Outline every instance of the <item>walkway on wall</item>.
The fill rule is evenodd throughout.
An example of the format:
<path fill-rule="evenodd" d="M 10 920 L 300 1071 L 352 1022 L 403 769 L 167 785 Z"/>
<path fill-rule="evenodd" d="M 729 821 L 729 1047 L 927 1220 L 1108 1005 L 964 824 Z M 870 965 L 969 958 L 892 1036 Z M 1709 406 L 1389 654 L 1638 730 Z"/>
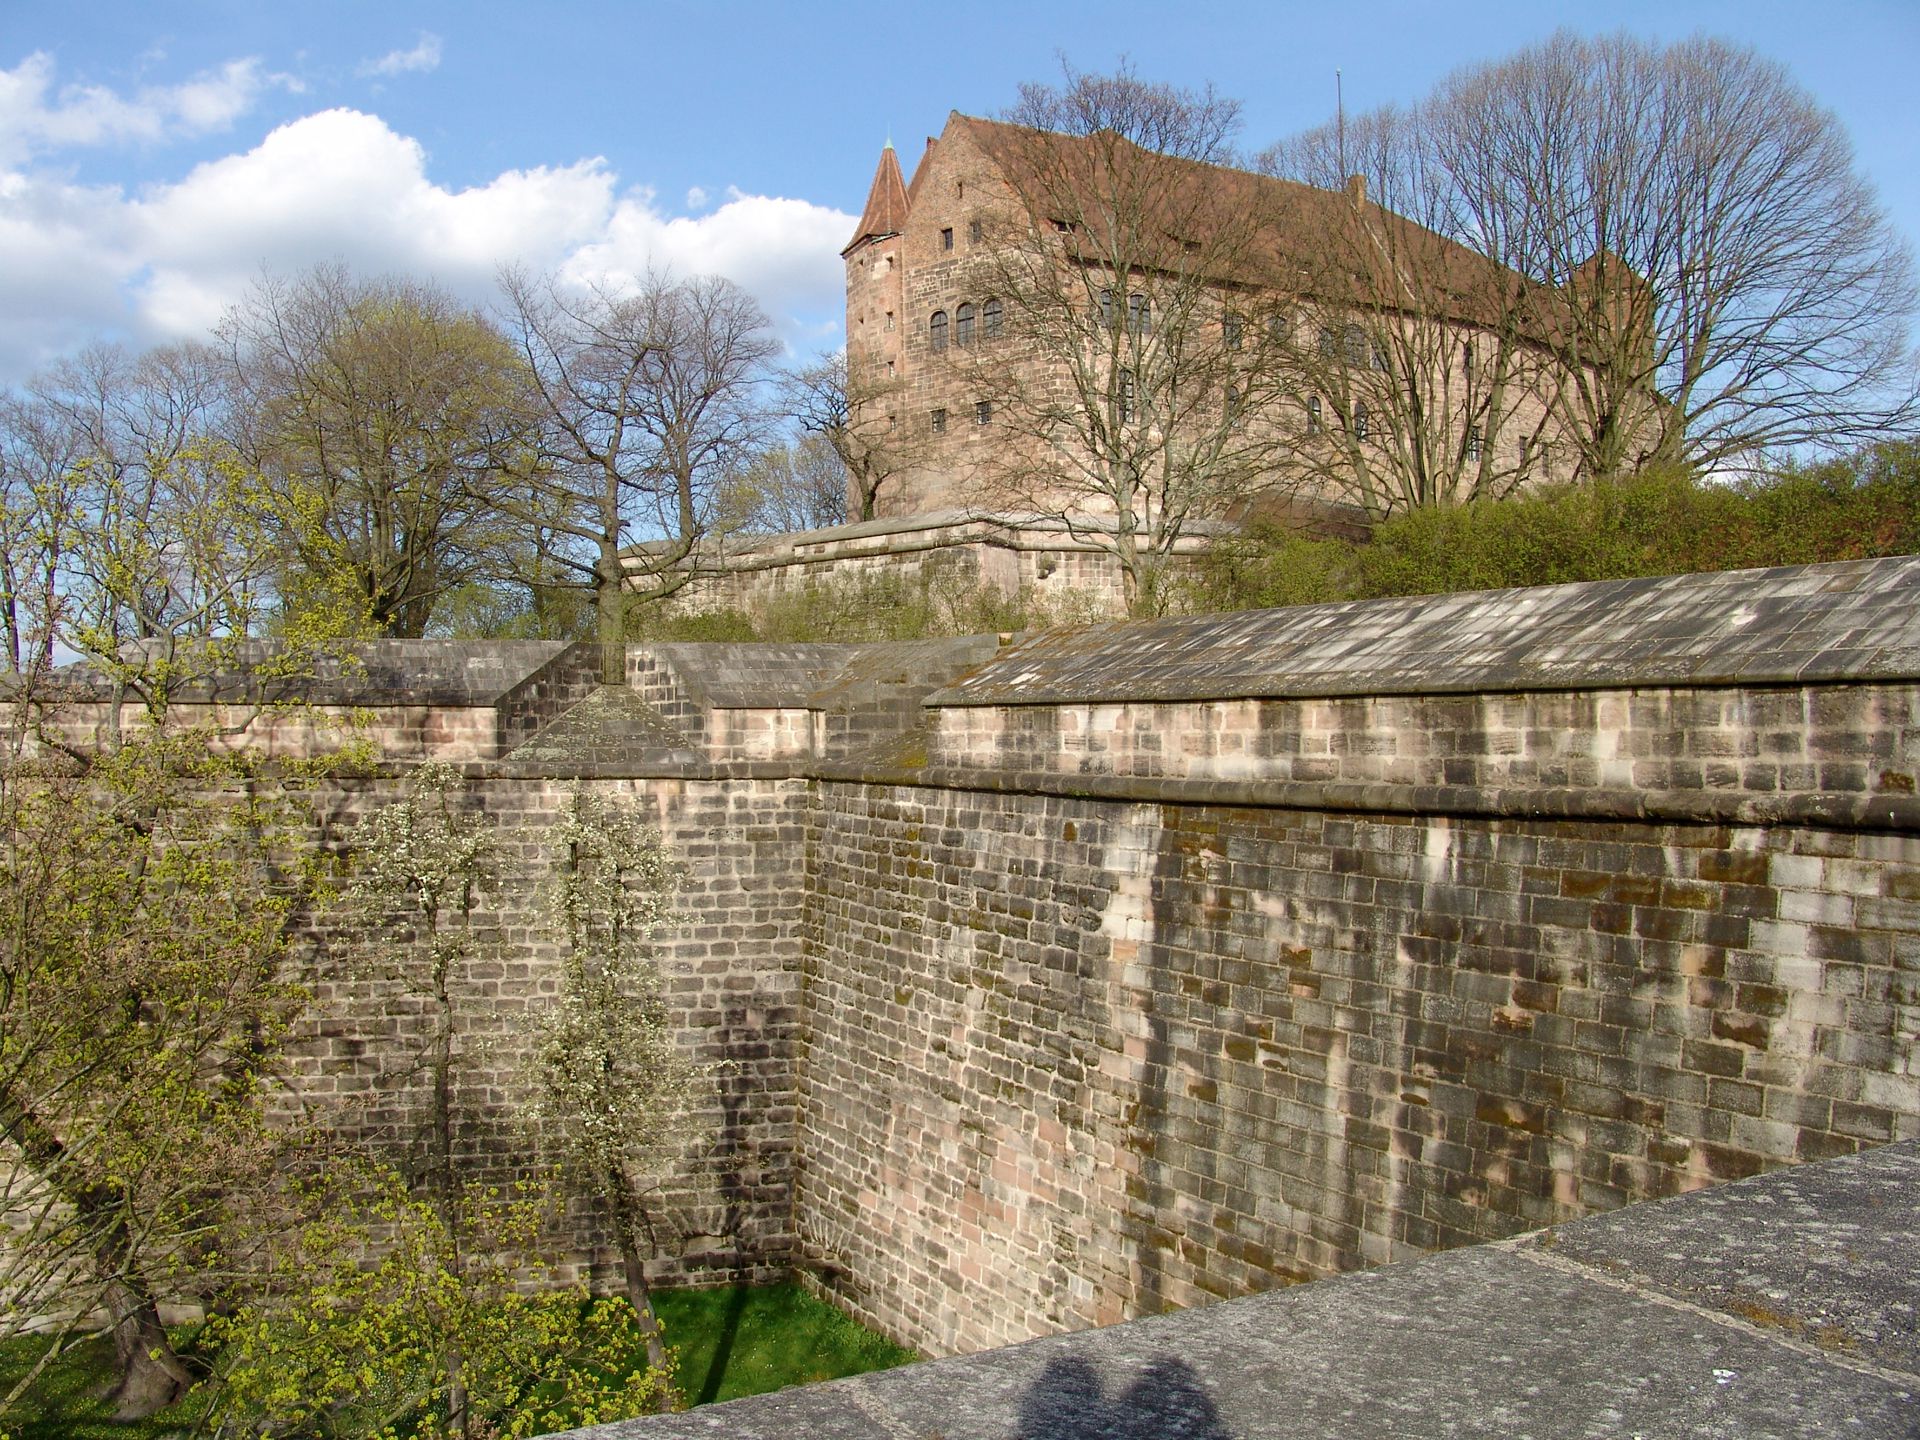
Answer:
<path fill-rule="evenodd" d="M 1920 1268 L 1914 1264 L 1920 1195 L 1920 1143 L 1909 1142 L 1568 1224 L 1542 1233 L 1160 1317 L 693 1411 L 574 1432 L 578 1440 L 656 1440 L 717 1435 L 749 1440 L 1367 1440 L 1373 1437 L 1544 1436 L 1912 1437 L 1920 1432 Z"/>

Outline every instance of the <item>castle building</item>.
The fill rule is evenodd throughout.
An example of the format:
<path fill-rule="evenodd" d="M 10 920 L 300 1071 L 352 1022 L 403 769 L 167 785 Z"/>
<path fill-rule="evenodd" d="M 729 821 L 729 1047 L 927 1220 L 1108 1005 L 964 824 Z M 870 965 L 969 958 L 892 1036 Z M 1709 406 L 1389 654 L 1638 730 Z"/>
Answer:
<path fill-rule="evenodd" d="M 1328 529 L 1584 475 L 1585 451 L 1573 442 L 1598 346 L 1645 345 L 1652 290 L 1613 256 L 1599 255 L 1559 286 L 1532 281 L 1369 200 L 1362 176 L 1329 190 L 1146 149 L 1115 133 L 1059 134 L 953 113 L 907 177 L 891 143 L 882 150 L 857 227 L 846 247 L 846 415 L 840 448 L 848 470 L 850 526 L 753 542 L 702 595 L 745 608 L 821 580 L 942 573 L 1064 607 L 1154 613 L 1189 558 L 1256 512 Z M 1614 414 L 1622 453 L 1632 454 L 1634 406 Z"/>
<path fill-rule="evenodd" d="M 1636 323 L 1650 308 L 1644 285 L 1611 288 L 1596 302 L 1592 266 L 1564 287 L 1540 286 L 1367 200 L 1361 176 L 1338 192 L 1149 152 L 1114 134 L 1060 135 L 953 113 L 906 180 L 892 145 L 883 149 L 857 229 L 845 249 L 847 366 L 853 425 L 892 450 L 894 463 L 870 499 L 876 517 L 987 509 L 1069 516 L 1127 504 L 1103 469 L 1176 474 L 1168 493 L 1145 500 L 1224 520 L 1261 496 L 1353 507 L 1376 516 L 1577 474 L 1560 398 L 1580 370 L 1566 339 L 1574 306 L 1602 302 L 1619 325 Z"/>

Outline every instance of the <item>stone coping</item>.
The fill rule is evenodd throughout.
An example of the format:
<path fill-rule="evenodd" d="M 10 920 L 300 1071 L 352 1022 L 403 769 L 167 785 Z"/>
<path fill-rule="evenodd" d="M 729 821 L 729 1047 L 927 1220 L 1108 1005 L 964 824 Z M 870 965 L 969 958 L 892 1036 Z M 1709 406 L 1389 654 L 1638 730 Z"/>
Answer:
<path fill-rule="evenodd" d="M 1079 704 L 1861 681 L 1920 677 L 1920 555 L 1864 561 L 1341 603 L 1106 625 L 1084 631 L 1042 633 L 927 698 L 928 706 Z"/>
<path fill-rule="evenodd" d="M 576 1440 L 654 1440 L 723 1435 L 740 1440 L 1342 1440 L 1468 1436 L 1910 1437 L 1920 1431 L 1920 1267 L 1915 1264 L 1920 1195 L 1920 1142 L 1907 1142 L 1570 1223 L 1552 1230 L 1164 1316 L 718 1405 L 571 1432 Z"/>
<path fill-rule="evenodd" d="M 455 641 L 429 640 L 369 640 L 303 661 L 300 673 L 275 677 L 272 663 L 286 648 L 270 640 L 241 641 L 217 671 L 193 676 L 190 655 L 179 663 L 185 677 L 174 692 L 181 702 L 246 704 L 288 702 L 317 705 L 492 707 L 574 646 L 564 641 Z M 111 692 L 111 681 L 86 663 L 65 666 L 53 677 L 63 697 L 77 700 L 105 700 Z"/>

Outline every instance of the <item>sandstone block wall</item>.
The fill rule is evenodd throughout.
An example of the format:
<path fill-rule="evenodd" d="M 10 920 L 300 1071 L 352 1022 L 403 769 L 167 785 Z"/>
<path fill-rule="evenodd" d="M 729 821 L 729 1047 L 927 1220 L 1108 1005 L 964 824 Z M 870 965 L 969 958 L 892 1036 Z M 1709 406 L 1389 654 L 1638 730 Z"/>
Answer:
<path fill-rule="evenodd" d="M 851 1300 L 885 1328 L 933 1351 L 968 1350 L 1368 1265 L 1422 1249 L 1486 1239 L 1920 1131 L 1920 838 L 1793 829 L 1531 821 L 1093 801 L 948 789 L 834 787 L 822 794 L 810 877 L 801 1168 L 795 1202 L 802 1239 L 844 1259 Z"/>
<path fill-rule="evenodd" d="M 577 787 L 638 809 L 655 824 L 682 873 L 676 901 L 681 917 L 660 943 L 659 960 L 672 1016 L 688 1052 L 706 1069 L 687 1147 L 665 1179 L 657 1279 L 714 1283 L 740 1275 L 761 1281 L 783 1277 L 792 1262 L 790 1173 L 796 1151 L 794 1057 L 800 1019 L 797 971 L 788 964 L 801 921 L 806 793 L 799 781 L 728 782 L 478 775 L 467 803 L 495 824 L 501 880 L 482 897 L 482 957 L 456 977 L 462 1146 L 473 1176 L 504 1183 L 554 1156 L 524 1112 L 531 1019 L 557 994 L 559 954 L 543 911 L 543 893 L 556 858 L 547 836 Z M 428 1005 L 378 966 L 356 965 L 324 925 L 309 960 L 315 1005 L 291 1052 L 301 1100 L 344 1137 L 363 1140 L 402 1164 L 417 1159 L 427 1077 L 414 1069 L 433 1024 Z M 358 823 L 402 792 L 398 778 L 323 790 L 318 797 L 328 842 L 350 850 Z M 574 1206 L 575 1234 L 555 1247 L 582 1256 L 594 1275 L 610 1275 L 618 1255 L 590 1207 Z"/>

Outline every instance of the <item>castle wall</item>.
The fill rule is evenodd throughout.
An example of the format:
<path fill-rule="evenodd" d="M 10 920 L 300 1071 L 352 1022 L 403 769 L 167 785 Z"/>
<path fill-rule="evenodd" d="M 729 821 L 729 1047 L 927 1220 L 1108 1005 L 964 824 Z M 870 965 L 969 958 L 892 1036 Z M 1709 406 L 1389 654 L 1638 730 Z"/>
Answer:
<path fill-rule="evenodd" d="M 836 784 L 822 787 L 809 867 L 797 1224 L 804 1243 L 845 1265 L 841 1294 L 869 1320 L 932 1353 L 963 1351 L 1219 1298 L 1519 1231 L 1920 1132 L 1920 836 L 1807 827 L 1566 820 L 1092 799 L 1020 791 Z"/>
<path fill-rule="evenodd" d="M 790 1179 L 796 1152 L 793 1057 L 800 1027 L 798 957 L 807 798 L 803 780 L 570 779 L 563 763 L 544 775 L 513 774 L 498 765 L 471 787 L 464 801 L 493 822 L 504 881 L 485 892 L 478 916 L 483 954 L 455 977 L 461 1062 L 455 1100 L 468 1175 L 497 1184 L 555 1158 L 525 1114 L 531 1014 L 557 994 L 559 953 L 543 908 L 543 892 L 555 858 L 548 837 L 576 788 L 634 807 L 660 828 L 666 850 L 683 870 L 675 902 L 680 914 L 657 951 L 671 1017 L 687 1052 L 705 1068 L 685 1147 L 659 1200 L 662 1249 L 649 1271 L 666 1282 L 782 1279 L 792 1262 Z M 296 1092 L 334 1132 L 400 1161 L 416 1154 L 427 1079 L 415 1068 L 433 1024 L 428 1005 L 375 965 L 356 961 L 323 924 L 305 974 L 315 1001 L 289 1048 Z M 400 797 L 403 782 L 397 777 L 355 784 L 343 781 L 316 792 L 323 838 L 346 849 L 367 813 Z M 585 1254 L 588 1271 L 604 1282 L 617 1273 L 617 1254 L 596 1213 L 576 1203 L 571 1236 L 555 1239 L 556 1254 Z"/>

